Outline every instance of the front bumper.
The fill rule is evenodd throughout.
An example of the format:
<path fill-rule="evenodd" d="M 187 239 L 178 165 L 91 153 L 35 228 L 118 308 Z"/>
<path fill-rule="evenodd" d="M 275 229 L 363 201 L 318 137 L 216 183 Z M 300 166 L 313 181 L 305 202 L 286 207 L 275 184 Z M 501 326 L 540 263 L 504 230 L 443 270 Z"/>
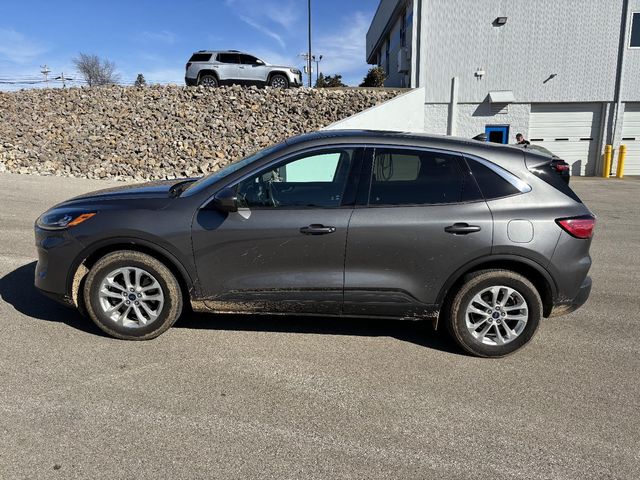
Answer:
<path fill-rule="evenodd" d="M 291 74 L 293 73 L 289 74 L 289 79 L 290 87 L 302 87 L 303 85 L 302 73 L 298 74 Z"/>
<path fill-rule="evenodd" d="M 592 280 L 590 276 L 587 276 L 578 291 L 578 294 L 573 299 L 559 302 L 555 304 L 549 316 L 554 317 L 564 315 L 572 312 L 584 305 L 589 297 L 592 287 Z"/>
<path fill-rule="evenodd" d="M 70 297 L 69 280 L 75 261 L 83 250 L 83 245 L 66 230 L 50 231 L 35 226 L 35 237 L 38 256 L 38 260 L 35 271 L 35 286 L 48 296 L 67 304 Z"/>

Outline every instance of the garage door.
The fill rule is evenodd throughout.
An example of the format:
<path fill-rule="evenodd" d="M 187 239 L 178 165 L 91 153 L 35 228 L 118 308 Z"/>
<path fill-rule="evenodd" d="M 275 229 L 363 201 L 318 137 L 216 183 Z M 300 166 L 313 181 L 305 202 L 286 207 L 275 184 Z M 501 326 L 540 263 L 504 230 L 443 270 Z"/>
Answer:
<path fill-rule="evenodd" d="M 543 146 L 572 165 L 572 175 L 591 175 L 595 173 L 598 151 L 598 140 L 600 129 L 600 120 L 601 104 L 585 103 L 587 104 L 533 104 L 531 108 L 529 131 L 529 140 L 533 143 Z"/>
<path fill-rule="evenodd" d="M 622 138 L 622 144 L 627 145 L 627 155 L 625 161 L 624 175 L 640 175 L 640 103 L 627 103 L 625 106 L 625 111 L 623 119 Z"/>

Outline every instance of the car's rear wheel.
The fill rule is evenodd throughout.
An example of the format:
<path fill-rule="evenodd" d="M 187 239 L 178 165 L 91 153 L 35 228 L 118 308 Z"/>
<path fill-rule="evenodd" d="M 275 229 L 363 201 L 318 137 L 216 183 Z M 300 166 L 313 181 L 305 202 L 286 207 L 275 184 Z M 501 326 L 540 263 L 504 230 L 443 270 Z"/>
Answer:
<path fill-rule="evenodd" d="M 87 313 L 97 326 L 110 335 L 120 339 L 133 340 L 145 340 L 157 337 L 173 325 L 182 312 L 183 301 L 180 287 L 174 275 L 164 264 L 149 255 L 134 251 L 118 251 L 106 255 L 95 263 L 87 275 L 83 291 Z"/>
<path fill-rule="evenodd" d="M 199 80 L 198 84 L 207 87 L 218 87 L 219 83 L 217 78 L 213 75 L 202 75 Z"/>
<path fill-rule="evenodd" d="M 540 295 L 534 285 L 522 275 L 506 270 L 483 270 L 467 276 L 448 307 L 447 327 L 454 339 L 463 349 L 472 354 L 483 357 L 502 357 L 520 349 L 532 339 L 538 328 L 542 315 L 542 303 Z"/>
<path fill-rule="evenodd" d="M 273 87 L 274 88 L 278 88 L 285 89 L 289 87 L 289 83 L 287 78 L 283 75 L 277 74 L 272 76 L 269 82 L 269 86 Z"/>

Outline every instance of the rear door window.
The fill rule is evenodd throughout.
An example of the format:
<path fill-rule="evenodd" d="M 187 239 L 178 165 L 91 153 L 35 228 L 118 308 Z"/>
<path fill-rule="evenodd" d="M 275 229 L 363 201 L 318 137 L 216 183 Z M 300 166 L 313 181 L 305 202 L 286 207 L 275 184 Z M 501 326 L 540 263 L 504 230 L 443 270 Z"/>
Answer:
<path fill-rule="evenodd" d="M 220 53 L 217 58 L 219 62 L 229 64 L 239 64 L 239 56 L 238 54 L 228 53 Z"/>
<path fill-rule="evenodd" d="M 462 157 L 454 153 L 407 149 L 376 149 L 373 160 L 369 205 L 423 205 L 456 203 L 479 200 L 483 197 L 467 171 L 463 167 Z"/>

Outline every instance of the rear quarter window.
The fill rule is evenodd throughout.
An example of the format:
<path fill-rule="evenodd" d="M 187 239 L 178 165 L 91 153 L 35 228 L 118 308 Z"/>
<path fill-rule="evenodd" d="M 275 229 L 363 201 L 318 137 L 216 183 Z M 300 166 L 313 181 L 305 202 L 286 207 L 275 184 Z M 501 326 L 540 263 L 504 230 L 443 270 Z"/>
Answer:
<path fill-rule="evenodd" d="M 518 188 L 506 180 L 486 166 L 472 159 L 466 158 L 467 162 L 472 173 L 485 199 L 488 200 L 509 196 L 521 193 Z"/>
<path fill-rule="evenodd" d="M 212 55 L 211 54 L 197 53 L 193 54 L 189 61 L 192 62 L 206 62 L 210 61 Z"/>

